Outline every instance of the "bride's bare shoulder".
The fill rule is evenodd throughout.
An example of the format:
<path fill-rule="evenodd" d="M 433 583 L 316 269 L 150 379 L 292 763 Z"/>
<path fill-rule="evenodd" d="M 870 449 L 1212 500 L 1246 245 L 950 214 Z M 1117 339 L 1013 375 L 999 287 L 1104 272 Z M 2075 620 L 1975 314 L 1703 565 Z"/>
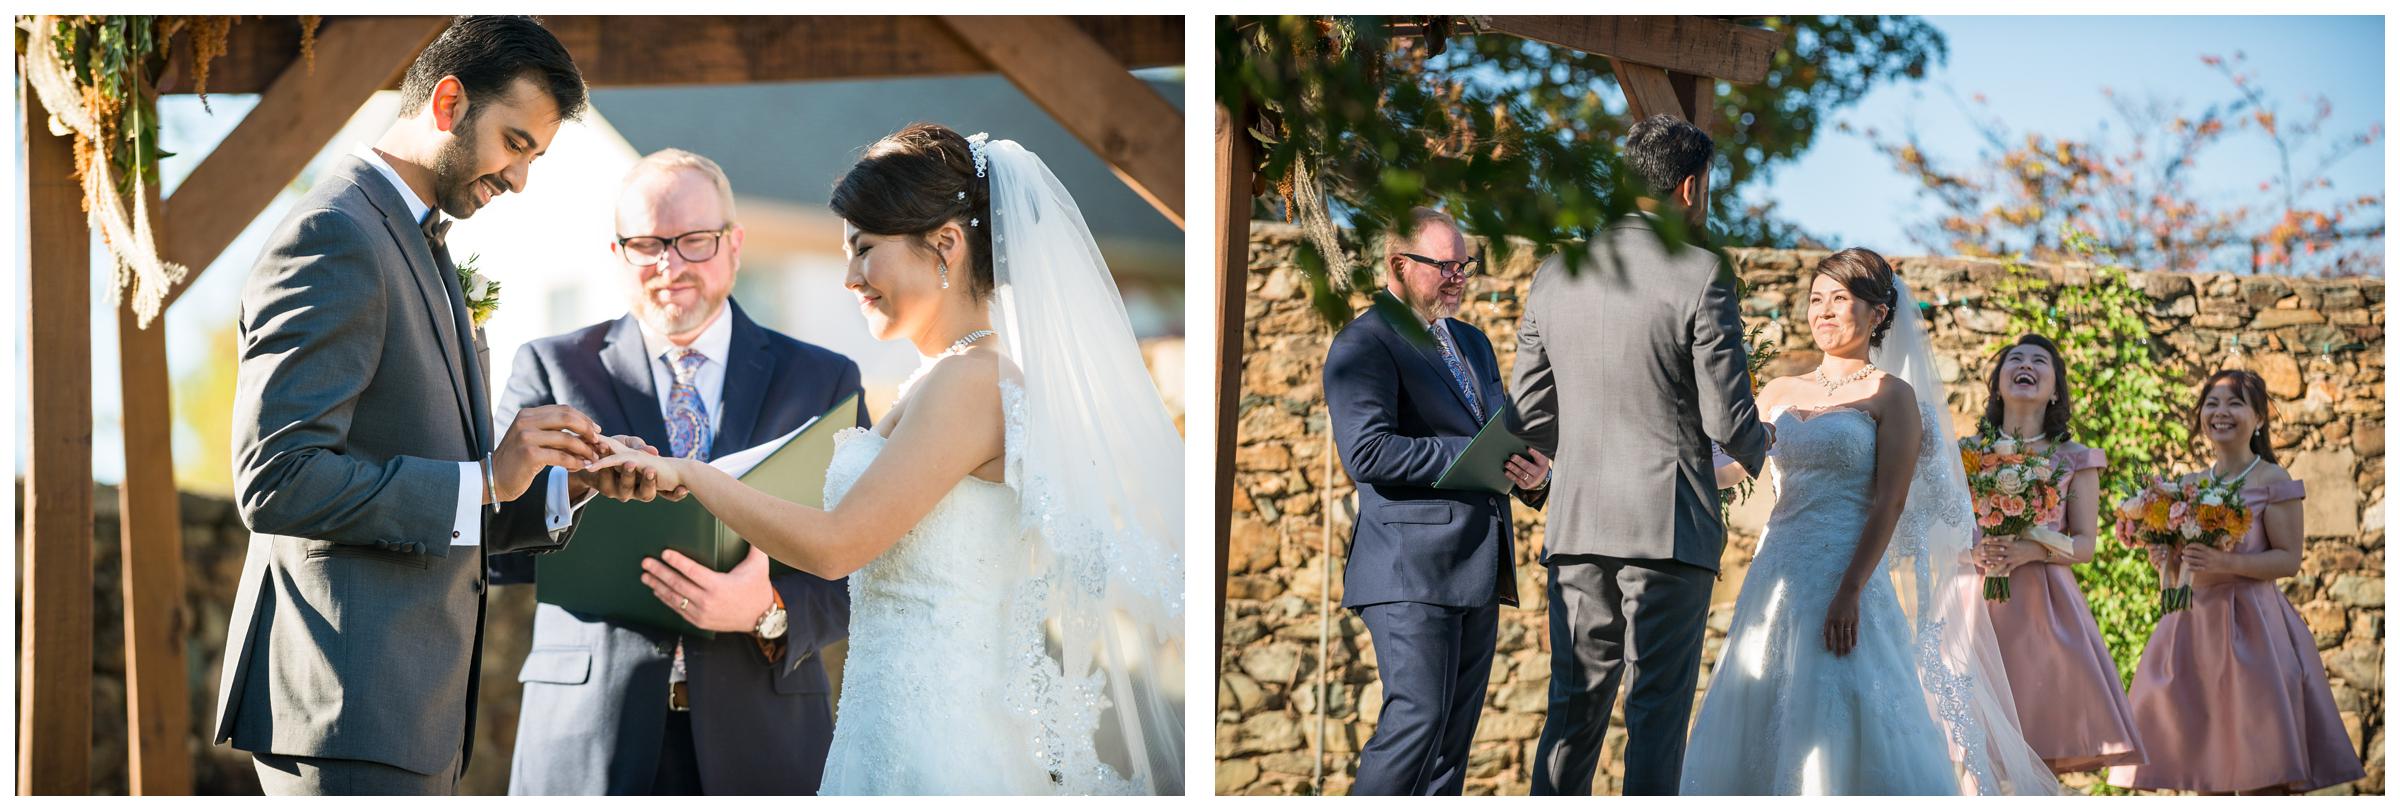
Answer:
<path fill-rule="evenodd" d="M 965 398 L 972 401 L 979 392 L 997 402 L 997 383 L 1015 368 L 999 353 L 985 348 L 943 358 L 935 362 L 919 385 L 922 393 L 946 400 Z"/>
<path fill-rule="evenodd" d="M 1917 404 L 1917 394 L 1907 381 L 1897 376 L 1886 373 L 1878 376 L 1877 388 L 1873 398 L 1895 406 L 1903 406 L 1913 410 Z"/>

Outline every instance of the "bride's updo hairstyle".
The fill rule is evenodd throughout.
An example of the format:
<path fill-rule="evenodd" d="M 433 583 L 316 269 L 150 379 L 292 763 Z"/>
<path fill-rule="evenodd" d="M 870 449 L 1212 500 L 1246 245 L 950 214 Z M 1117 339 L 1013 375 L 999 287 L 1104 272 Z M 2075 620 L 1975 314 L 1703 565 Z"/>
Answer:
<path fill-rule="evenodd" d="M 909 237 L 918 249 L 930 251 L 929 235 L 946 223 L 954 223 L 965 232 L 969 258 L 966 276 L 969 292 L 979 301 L 991 295 L 994 286 L 988 177 L 978 177 L 970 143 L 958 133 L 939 124 L 914 123 L 867 146 L 858 162 L 835 184 L 829 208 L 860 231 L 880 235 Z"/>
<path fill-rule="evenodd" d="M 1879 348 L 1894 321 L 1899 317 L 1895 273 L 1886 260 L 1875 252 L 1861 248 L 1850 248 L 1827 256 L 1816 265 L 1813 272 L 1817 276 L 1829 276 L 1844 286 L 1854 298 L 1870 305 L 1883 307 L 1885 315 L 1870 334 L 1870 348 Z"/>

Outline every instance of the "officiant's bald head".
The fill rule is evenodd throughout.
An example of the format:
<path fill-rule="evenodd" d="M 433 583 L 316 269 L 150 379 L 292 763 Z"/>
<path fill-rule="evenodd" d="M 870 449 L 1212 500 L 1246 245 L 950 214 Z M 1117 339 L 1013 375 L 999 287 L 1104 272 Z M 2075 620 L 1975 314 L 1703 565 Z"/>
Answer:
<path fill-rule="evenodd" d="M 670 147 L 643 157 L 628 172 L 621 185 L 615 213 L 615 241 L 611 248 L 626 268 L 632 312 L 646 327 L 680 345 L 695 339 L 723 313 L 738 271 L 744 231 L 735 218 L 735 203 L 729 179 L 718 164 L 705 156 Z"/>

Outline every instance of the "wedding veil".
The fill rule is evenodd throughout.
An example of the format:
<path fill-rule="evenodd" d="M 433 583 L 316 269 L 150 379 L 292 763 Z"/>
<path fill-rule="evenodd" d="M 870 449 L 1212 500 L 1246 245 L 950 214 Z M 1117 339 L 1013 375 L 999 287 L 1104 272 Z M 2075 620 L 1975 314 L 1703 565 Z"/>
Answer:
<path fill-rule="evenodd" d="M 1878 367 L 1911 385 L 1924 425 L 1919 458 L 1905 506 L 1890 543 L 1890 568 L 1911 619 L 1915 656 L 1928 707 L 1947 734 L 1965 793 L 1987 795 L 2045 795 L 2064 791 L 2047 765 L 2025 741 L 1979 586 L 1980 573 L 1969 564 L 1974 532 L 1972 501 L 1947 406 L 1944 386 L 1933 364 L 1929 339 L 1911 289 L 1894 273 L 1898 296 L 1891 333 L 1870 360 Z"/>
<path fill-rule="evenodd" d="M 1181 675 L 1183 664 L 1183 444 L 1146 369 L 1115 283 L 1072 197 L 1038 156 L 1011 140 L 988 141 L 980 133 L 971 139 L 979 174 L 988 173 L 995 278 L 994 323 L 1003 350 L 1021 373 L 1021 393 L 1002 390 L 1012 416 L 1006 441 L 1008 479 L 1021 495 L 1021 522 L 1032 547 L 1031 578 L 1012 607 L 1012 625 L 1021 631 L 1007 702 L 1033 725 L 1035 746 L 1062 792 L 1182 794 L 1184 764 Z"/>

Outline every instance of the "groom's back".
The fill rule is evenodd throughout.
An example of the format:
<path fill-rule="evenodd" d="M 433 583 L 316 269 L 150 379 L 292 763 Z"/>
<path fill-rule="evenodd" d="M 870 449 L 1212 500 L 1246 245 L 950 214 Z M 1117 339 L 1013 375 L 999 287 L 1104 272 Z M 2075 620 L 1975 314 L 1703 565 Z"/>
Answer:
<path fill-rule="evenodd" d="M 1562 256 L 1553 256 L 1535 273 L 1520 326 L 1514 396 L 1538 445 L 1557 449 L 1544 554 L 1586 554 L 1637 559 L 1675 559 L 1714 570 L 1723 538 L 1703 417 L 1701 387 L 1714 384 L 1695 373 L 1695 337 L 1715 327 L 1708 304 L 1711 282 L 1727 271 L 1717 255 L 1693 245 L 1671 253 L 1648 223 L 1635 216 L 1606 228 L 1590 243 L 1588 261 L 1570 276 Z"/>

